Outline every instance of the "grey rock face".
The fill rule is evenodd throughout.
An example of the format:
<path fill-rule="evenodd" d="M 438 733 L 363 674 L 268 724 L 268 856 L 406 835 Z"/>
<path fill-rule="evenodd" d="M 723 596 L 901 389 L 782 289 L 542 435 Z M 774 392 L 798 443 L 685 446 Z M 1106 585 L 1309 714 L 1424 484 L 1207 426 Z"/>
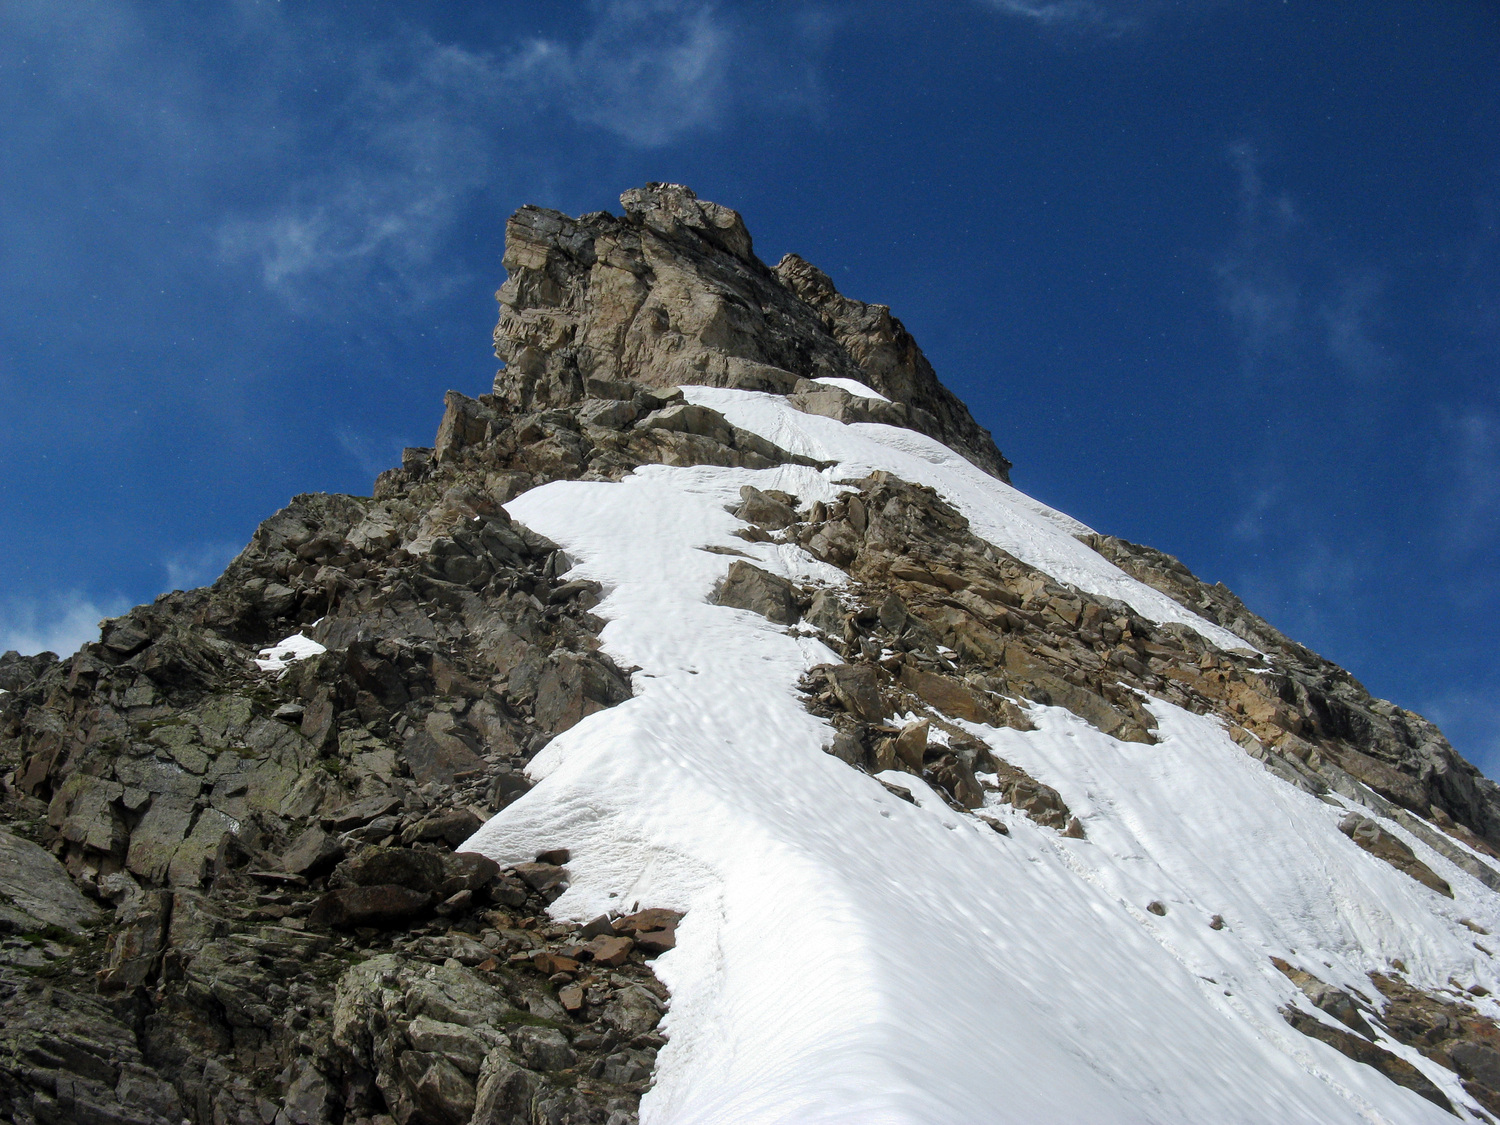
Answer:
<path fill-rule="evenodd" d="M 78 934 L 99 920 L 100 909 L 80 893 L 61 864 L 50 853 L 31 842 L 0 828 L 0 912 L 0 928 L 18 932 L 40 931 L 52 925 Z"/>
<path fill-rule="evenodd" d="M 0 1119 L 32 1125 L 180 1125 L 183 1107 L 175 1089 L 146 1064 L 132 1030 L 117 1019 L 109 1009 L 84 991 L 65 989 L 0 966 Z"/>

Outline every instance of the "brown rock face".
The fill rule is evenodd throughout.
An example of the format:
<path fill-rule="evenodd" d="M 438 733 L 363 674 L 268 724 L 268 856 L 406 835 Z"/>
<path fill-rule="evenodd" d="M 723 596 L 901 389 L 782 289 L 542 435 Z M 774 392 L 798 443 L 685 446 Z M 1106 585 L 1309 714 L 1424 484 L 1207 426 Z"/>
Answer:
<path fill-rule="evenodd" d="M 494 335 L 497 355 L 508 363 L 494 391 L 523 410 L 572 405 L 599 395 L 592 387 L 629 381 L 654 387 L 700 384 L 814 396 L 816 412 L 890 422 L 929 433 L 1003 480 L 1010 466 L 959 400 L 942 385 L 910 335 L 885 306 L 864 304 L 839 295 L 825 274 L 792 255 L 773 270 L 753 256 L 750 236 L 737 212 L 699 199 L 682 185 L 654 184 L 622 194 L 623 218 L 599 212 L 576 219 L 545 209 L 524 207 L 508 222 L 505 260 L 509 278 L 497 295 L 502 313 Z M 893 400 L 880 404 L 810 381 L 822 377 L 855 378 Z M 440 436 L 440 448 L 482 431 L 481 422 L 456 414 Z"/>
<path fill-rule="evenodd" d="M 1340 821 L 1339 829 L 1363 849 L 1433 890 L 1449 898 L 1453 897 L 1450 885 L 1418 858 L 1410 847 L 1393 834 L 1383 829 L 1374 820 L 1350 812 Z"/>

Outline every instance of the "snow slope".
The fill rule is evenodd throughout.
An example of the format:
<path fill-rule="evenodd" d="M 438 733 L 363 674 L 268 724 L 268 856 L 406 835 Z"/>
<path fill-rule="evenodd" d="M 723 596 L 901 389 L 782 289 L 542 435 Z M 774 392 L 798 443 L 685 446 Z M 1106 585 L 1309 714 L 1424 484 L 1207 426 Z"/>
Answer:
<path fill-rule="evenodd" d="M 1250 643 L 1188 610 L 1169 597 L 1132 578 L 1075 537 L 1091 533 L 1091 528 L 1037 501 L 993 477 L 931 437 L 910 430 L 876 423 L 843 424 L 833 419 L 800 413 L 782 396 L 686 385 L 682 389 L 689 401 L 721 411 L 732 424 L 755 433 L 792 452 L 823 461 L 838 461 L 840 478 L 857 478 L 881 468 L 908 482 L 929 486 L 966 516 L 976 534 L 1057 579 L 1094 595 L 1123 600 L 1143 617 L 1159 624 L 1173 622 L 1187 625 L 1221 649 L 1257 651 Z"/>
<path fill-rule="evenodd" d="M 840 463 L 831 470 L 644 467 L 620 483 L 552 482 L 507 504 L 510 515 L 562 545 L 577 564 L 571 574 L 603 583 L 604 648 L 634 673 L 635 697 L 558 735 L 530 766 L 539 783 L 465 845 L 510 863 L 555 846 L 571 848 L 572 885 L 552 910 L 577 921 L 638 904 L 686 910 L 676 948 L 655 963 L 673 995 L 654 1087 L 642 1102 L 642 1123 L 774 1123 L 1207 1122 L 1451 1122 L 1444 1111 L 1288 1027 L 1278 1010 L 1301 996 L 1268 962 L 1273 953 L 1347 988 L 1371 991 L 1365 974 L 1402 957 L 1415 984 L 1442 989 L 1450 977 L 1500 990 L 1500 978 L 1458 918 L 1500 929 L 1494 894 L 1388 822 L 1454 889 L 1451 903 L 1361 851 L 1336 829 L 1342 811 L 1274 779 L 1210 721 L 1153 701 L 1162 739 L 1155 747 L 1116 742 L 1061 709 L 1034 707 L 1035 732 L 972 727 L 998 754 L 1059 789 L 1087 827 L 1087 840 L 1065 839 L 1000 806 L 1010 837 L 951 809 L 914 777 L 900 777 L 921 802 L 914 807 L 823 751 L 832 729 L 803 709 L 795 684 L 806 667 L 838 659 L 818 642 L 706 599 L 732 560 L 703 546 L 735 547 L 778 574 L 836 584 L 842 576 L 794 547 L 744 543 L 726 509 L 744 483 L 826 500 L 842 481 L 879 468 L 933 487 L 965 512 L 977 533 L 1064 581 L 1121 598 L 1158 621 L 1193 617 L 1108 565 L 1071 536 L 1079 525 L 989 478 L 933 441 L 903 430 L 799 414 L 771 395 L 688 387 L 688 395 L 785 447 Z M 1389 1042 L 1459 1104 L 1468 1104 L 1452 1074 Z"/>

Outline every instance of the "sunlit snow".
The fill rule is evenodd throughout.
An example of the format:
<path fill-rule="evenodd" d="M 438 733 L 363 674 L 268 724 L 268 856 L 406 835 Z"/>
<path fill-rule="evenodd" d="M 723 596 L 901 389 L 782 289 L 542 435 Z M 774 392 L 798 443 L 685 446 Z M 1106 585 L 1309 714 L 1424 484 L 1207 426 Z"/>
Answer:
<path fill-rule="evenodd" d="M 326 651 L 325 646 L 299 632 L 275 644 L 259 651 L 255 664 L 263 671 L 281 673 L 292 663 Z"/>
<path fill-rule="evenodd" d="M 1445 989 L 1450 979 L 1500 990 L 1496 973 L 1459 918 L 1500 929 L 1494 893 L 1388 821 L 1384 823 L 1453 886 L 1450 902 L 1361 851 L 1336 828 L 1342 810 L 1281 782 L 1244 753 L 1215 722 L 1153 700 L 1162 740 L 1155 746 L 1116 742 L 1062 709 L 1032 706 L 1035 732 L 969 727 L 1002 757 L 1057 788 L 1085 824 L 1087 839 L 1066 839 L 999 804 L 982 812 L 1010 826 L 1003 837 L 977 816 L 956 812 L 915 776 L 891 774 L 915 806 L 823 751 L 833 730 L 805 709 L 795 686 L 807 667 L 839 659 L 816 639 L 707 599 L 732 559 L 703 547 L 734 547 L 774 573 L 829 584 L 843 576 L 793 546 L 745 543 L 728 511 L 743 484 L 788 491 L 810 504 L 874 468 L 931 486 L 965 513 L 977 533 L 1063 581 L 1127 601 L 1146 617 L 1189 624 L 1219 645 L 1246 645 L 1122 574 L 1073 537 L 1081 525 L 995 481 L 931 440 L 903 430 L 799 414 L 776 397 L 689 386 L 686 394 L 786 448 L 840 464 L 829 470 L 645 466 L 618 483 L 554 481 L 508 503 L 510 515 L 560 544 L 577 564 L 568 576 L 601 582 L 604 649 L 633 673 L 634 697 L 559 734 L 530 765 L 537 786 L 486 824 L 467 846 L 509 863 L 567 846 L 573 884 L 552 910 L 576 921 L 640 905 L 686 910 L 675 949 L 655 962 L 672 995 L 654 1086 L 640 1106 L 643 1125 L 797 1123 L 964 1125 L 997 1122 L 1434 1123 L 1454 1120 L 1437 1107 L 1287 1026 L 1278 1009 L 1307 1002 L 1268 960 L 1280 955 L 1341 986 L 1371 993 L 1366 974 L 1401 957 L 1417 985 Z M 1388 1041 L 1456 1101 L 1468 1104 L 1453 1074 Z"/>
<path fill-rule="evenodd" d="M 889 403 L 890 399 L 857 380 L 841 377 L 819 377 L 811 381 L 821 384 L 841 389 L 856 396 L 885 402 Z"/>

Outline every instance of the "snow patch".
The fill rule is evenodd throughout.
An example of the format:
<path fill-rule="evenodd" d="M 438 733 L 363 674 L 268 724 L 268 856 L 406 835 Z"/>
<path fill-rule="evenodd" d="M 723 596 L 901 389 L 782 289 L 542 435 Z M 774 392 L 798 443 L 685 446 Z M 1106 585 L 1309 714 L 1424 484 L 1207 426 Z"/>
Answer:
<path fill-rule="evenodd" d="M 254 662 L 261 671 L 282 674 L 293 663 L 325 652 L 327 647 L 299 632 L 260 651 Z"/>
<path fill-rule="evenodd" d="M 890 399 L 857 380 L 840 377 L 819 377 L 812 380 L 817 383 L 834 387 L 841 389 L 855 396 L 889 403 Z"/>

